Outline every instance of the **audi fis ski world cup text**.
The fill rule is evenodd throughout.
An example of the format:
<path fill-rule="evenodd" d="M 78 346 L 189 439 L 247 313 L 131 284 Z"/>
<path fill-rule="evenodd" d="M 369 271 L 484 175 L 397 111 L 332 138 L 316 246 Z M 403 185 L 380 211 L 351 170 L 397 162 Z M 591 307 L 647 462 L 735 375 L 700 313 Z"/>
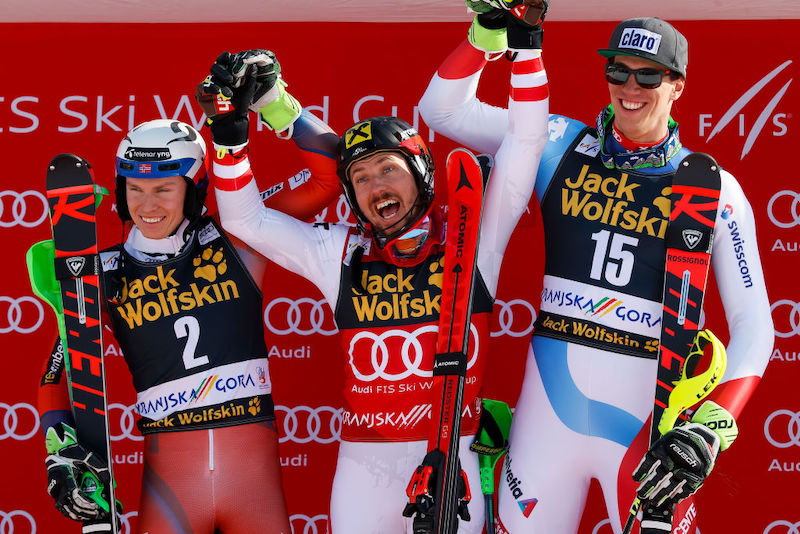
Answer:
<path fill-rule="evenodd" d="M 196 130 L 200 130 L 207 119 L 205 114 L 195 107 L 194 99 L 188 95 L 172 95 L 166 96 L 152 94 L 148 95 L 130 95 L 126 98 L 109 98 L 104 95 L 72 95 L 53 99 L 36 95 L 23 95 L 7 101 L 5 97 L 0 96 L 0 108 L 7 106 L 9 119 L 4 123 L 0 123 L 0 133 L 27 134 L 37 131 L 45 125 L 60 133 L 72 134 L 89 131 L 100 132 L 107 131 L 118 132 L 129 131 L 142 121 L 142 117 L 178 120 L 191 124 Z M 355 121 L 368 117 L 382 115 L 411 116 L 410 124 L 420 132 L 421 122 L 417 106 L 402 111 L 398 105 L 387 103 L 384 96 L 372 94 L 358 98 L 351 111 Z M 306 104 L 303 109 L 316 113 L 327 124 L 330 115 L 331 101 L 329 95 L 322 95 L 322 105 Z M 261 121 L 257 121 L 256 130 L 260 132 L 268 129 Z M 428 142 L 433 142 L 435 135 L 434 130 L 429 130 Z M 59 113 L 52 114 L 48 111 L 56 105 Z M 43 123 L 40 117 L 47 116 L 47 121 Z"/>

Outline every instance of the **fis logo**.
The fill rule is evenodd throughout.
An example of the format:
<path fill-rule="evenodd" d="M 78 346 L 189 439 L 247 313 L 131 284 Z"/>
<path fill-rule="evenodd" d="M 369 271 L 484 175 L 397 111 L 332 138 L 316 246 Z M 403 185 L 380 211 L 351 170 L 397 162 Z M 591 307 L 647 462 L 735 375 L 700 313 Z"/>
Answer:
<path fill-rule="evenodd" d="M 706 141 L 707 143 L 725 128 L 729 124 L 735 120 L 738 122 L 738 134 L 741 138 L 746 136 L 740 157 L 741 160 L 748 154 L 769 121 L 774 126 L 771 132 L 774 137 L 784 136 L 787 132 L 787 127 L 784 121 L 787 117 L 787 113 L 774 113 L 776 108 L 784 96 L 792 82 L 794 78 L 791 78 L 783 84 L 760 112 L 747 132 L 746 117 L 742 111 L 757 95 L 762 94 L 768 84 L 790 65 L 793 61 L 787 60 L 766 75 L 743 93 L 741 97 L 733 103 L 714 126 Z M 700 114 L 699 119 L 700 136 L 705 136 L 707 128 L 712 126 L 713 114 Z"/>

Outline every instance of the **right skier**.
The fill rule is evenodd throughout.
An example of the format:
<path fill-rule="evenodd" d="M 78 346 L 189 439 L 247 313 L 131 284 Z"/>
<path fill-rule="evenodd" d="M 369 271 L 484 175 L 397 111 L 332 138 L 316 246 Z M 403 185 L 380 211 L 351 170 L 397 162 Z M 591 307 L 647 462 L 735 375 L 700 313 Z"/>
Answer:
<path fill-rule="evenodd" d="M 677 123 L 670 117 L 672 103 L 680 97 L 686 85 L 687 41 L 672 25 L 655 17 L 621 21 L 601 55 L 608 58 L 606 73 L 611 103 L 590 127 L 563 116 L 551 115 L 549 140 L 538 169 L 535 189 L 543 214 L 546 255 L 542 300 L 510 436 L 510 447 L 499 489 L 498 533 L 577 532 L 592 477 L 600 481 L 613 531 L 620 533 L 635 493 L 645 498 L 655 485 L 667 508 L 677 508 L 675 519 L 692 525 L 681 532 L 696 533 L 693 514 L 684 515 L 689 499 L 709 474 L 720 449 L 731 444 L 699 421 L 673 429 L 649 447 L 649 418 L 653 404 L 661 324 L 667 232 L 673 176 L 690 151 L 680 145 Z M 723 406 L 722 417 L 733 423 L 752 394 L 766 366 L 773 343 L 773 328 L 757 244 L 752 210 L 735 178 L 723 169 L 711 260 L 730 331 L 727 372 L 709 399 Z M 469 38 L 444 61 L 420 102 L 420 112 L 429 127 L 473 149 L 494 154 L 509 125 L 507 110 L 479 102 L 475 93 L 483 67 L 516 39 L 517 22 L 509 10 L 521 2 L 466 2 L 477 14 L 470 29 Z"/>

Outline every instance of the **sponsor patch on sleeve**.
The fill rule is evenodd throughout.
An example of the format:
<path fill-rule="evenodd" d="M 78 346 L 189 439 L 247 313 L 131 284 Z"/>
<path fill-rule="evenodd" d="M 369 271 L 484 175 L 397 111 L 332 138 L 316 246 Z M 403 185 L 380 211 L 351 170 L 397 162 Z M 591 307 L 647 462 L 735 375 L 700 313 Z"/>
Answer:
<path fill-rule="evenodd" d="M 311 173 L 309 169 L 303 169 L 295 175 L 289 178 L 288 181 L 289 185 L 292 190 L 305 183 L 310 179 Z"/>
<path fill-rule="evenodd" d="M 100 261 L 104 272 L 116 270 L 118 265 L 119 251 L 113 251 L 111 252 L 100 252 Z"/>
<path fill-rule="evenodd" d="M 575 151 L 586 155 L 592 157 L 596 156 L 599 152 L 600 148 L 600 144 L 599 139 L 587 133 L 584 137 L 578 144 L 575 149 Z"/>
<path fill-rule="evenodd" d="M 211 241 L 220 237 L 220 235 L 216 227 L 211 223 L 209 223 L 203 228 L 199 231 L 198 236 L 198 240 L 200 245 L 204 245 Z"/>

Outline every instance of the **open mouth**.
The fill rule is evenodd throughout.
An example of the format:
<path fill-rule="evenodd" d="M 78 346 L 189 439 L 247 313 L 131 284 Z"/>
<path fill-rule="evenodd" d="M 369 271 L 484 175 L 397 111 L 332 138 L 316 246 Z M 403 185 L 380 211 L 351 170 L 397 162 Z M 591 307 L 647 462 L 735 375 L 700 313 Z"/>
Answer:
<path fill-rule="evenodd" d="M 380 217 L 384 219 L 390 219 L 395 216 L 396 216 L 400 208 L 400 204 L 397 200 L 387 199 L 377 204 L 375 209 Z"/>
<path fill-rule="evenodd" d="M 646 104 L 643 102 L 635 102 L 624 100 L 620 100 L 621 104 L 623 108 L 630 111 L 634 111 L 641 108 Z"/>

